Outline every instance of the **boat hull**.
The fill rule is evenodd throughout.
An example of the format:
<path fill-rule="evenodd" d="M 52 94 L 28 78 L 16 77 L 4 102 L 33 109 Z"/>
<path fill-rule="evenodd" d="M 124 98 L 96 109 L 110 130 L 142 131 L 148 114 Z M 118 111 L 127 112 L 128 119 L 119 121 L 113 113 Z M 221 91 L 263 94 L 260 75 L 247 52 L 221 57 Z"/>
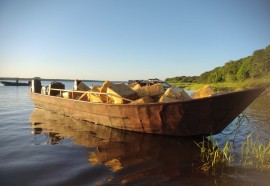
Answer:
<path fill-rule="evenodd" d="M 253 89 L 249 90 L 236 92 L 204 98 L 184 101 L 165 103 L 161 103 L 139 104 L 135 105 L 131 104 L 111 104 L 95 103 L 46 95 L 34 93 L 29 93 L 36 107 L 51 111 L 68 116 L 91 122 L 95 124 L 103 125 L 114 128 L 145 133 L 178 136 L 205 136 L 219 133 L 232 122 L 234 118 L 238 116 L 264 89 Z"/>
<path fill-rule="evenodd" d="M 6 86 L 28 86 L 28 83 L 19 83 L 13 82 L 1 81 L 2 84 Z"/>

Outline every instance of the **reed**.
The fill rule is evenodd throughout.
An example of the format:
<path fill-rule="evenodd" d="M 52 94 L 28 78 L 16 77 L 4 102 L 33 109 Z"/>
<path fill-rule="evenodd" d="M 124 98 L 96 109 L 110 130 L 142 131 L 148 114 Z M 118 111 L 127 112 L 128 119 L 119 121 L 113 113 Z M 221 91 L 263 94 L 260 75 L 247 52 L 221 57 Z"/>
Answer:
<path fill-rule="evenodd" d="M 270 141 L 269 139 L 268 143 L 263 143 L 259 142 L 259 133 L 256 137 L 254 141 L 253 137 L 253 133 L 249 134 L 243 143 L 241 147 L 241 163 L 243 166 L 250 167 L 254 167 L 257 169 L 263 170 L 266 169 L 270 169 Z"/>
<path fill-rule="evenodd" d="M 241 166 L 245 168 L 252 168 L 263 171 L 263 170 L 270 169 L 270 139 L 267 143 L 263 143 L 259 141 L 259 136 L 258 134 L 254 141 L 253 137 L 253 133 L 250 133 L 242 143 L 240 147 L 241 151 L 240 158 L 234 158 L 237 154 L 236 150 L 238 150 L 234 148 L 234 141 L 227 139 L 223 148 L 217 141 L 213 141 L 212 136 L 209 137 L 208 140 L 204 140 L 201 142 L 195 142 L 200 149 L 202 166 L 200 168 L 203 173 L 209 174 L 215 176 L 216 174 L 229 173 L 234 166 L 236 172 L 236 165 Z"/>
<path fill-rule="evenodd" d="M 200 143 L 195 142 L 197 146 L 201 149 L 201 160 L 203 164 L 201 168 L 202 172 L 208 174 L 215 175 L 230 167 L 233 160 L 233 156 L 234 156 L 232 152 L 233 147 L 232 143 L 228 140 L 226 142 L 223 148 L 222 149 L 216 140 L 213 144 L 210 136 L 209 139 L 205 141 L 199 142 Z"/>

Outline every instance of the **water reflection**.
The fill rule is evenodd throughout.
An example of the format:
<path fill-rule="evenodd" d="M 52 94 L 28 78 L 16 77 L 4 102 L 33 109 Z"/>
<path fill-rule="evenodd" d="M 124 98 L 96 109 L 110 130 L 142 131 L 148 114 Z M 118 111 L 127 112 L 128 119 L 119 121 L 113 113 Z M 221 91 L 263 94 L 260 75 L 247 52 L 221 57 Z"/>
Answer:
<path fill-rule="evenodd" d="M 270 96 L 260 96 L 248 107 L 247 111 L 251 116 L 256 117 L 261 121 L 266 122 L 269 124 L 270 118 Z"/>
<path fill-rule="evenodd" d="M 256 134 L 260 134 L 260 137 L 266 141 L 266 142 L 269 141 L 270 125 L 270 96 L 260 96 L 246 109 L 244 113 L 248 116 L 249 119 L 248 126 L 249 127 L 251 128 L 250 132 L 252 132 Z"/>
<path fill-rule="evenodd" d="M 45 134 L 48 138 L 47 144 L 59 144 L 65 138 L 71 138 L 75 144 L 93 148 L 93 147 L 97 149 L 88 153 L 90 165 L 100 164 L 104 165 L 117 174 L 115 178 L 109 178 L 110 182 L 133 182 L 147 178 L 152 180 L 161 179 L 169 180 L 180 175 L 190 175 L 195 171 L 197 167 L 201 166 L 200 157 L 200 150 L 193 141 L 195 139 L 185 139 L 168 137 L 164 137 L 152 135 L 146 135 L 139 133 L 128 132 L 110 128 L 81 121 L 71 118 L 59 115 L 46 111 L 37 108 L 32 114 L 31 118 L 33 134 Z"/>
<path fill-rule="evenodd" d="M 39 109 L 35 109 L 31 117 L 32 129 L 32 133 L 38 135 L 42 134 L 48 137 L 47 143 L 54 145 L 62 143 L 66 139 L 72 139 L 74 144 L 91 148 L 87 154 L 90 166 L 98 165 L 99 164 L 106 167 L 112 172 L 112 176 L 97 184 L 120 184 L 143 185 L 150 185 L 154 183 L 178 185 L 184 184 L 203 185 L 213 185 L 218 184 L 220 185 L 235 184 L 239 183 L 239 176 L 235 177 L 235 174 L 229 173 L 225 171 L 214 176 L 203 173 L 201 169 L 202 165 L 200 150 L 193 141 L 199 142 L 203 139 L 198 139 L 161 136 L 137 133 L 114 129 L 81 121 Z M 241 184 L 246 182 L 241 180 Z"/>

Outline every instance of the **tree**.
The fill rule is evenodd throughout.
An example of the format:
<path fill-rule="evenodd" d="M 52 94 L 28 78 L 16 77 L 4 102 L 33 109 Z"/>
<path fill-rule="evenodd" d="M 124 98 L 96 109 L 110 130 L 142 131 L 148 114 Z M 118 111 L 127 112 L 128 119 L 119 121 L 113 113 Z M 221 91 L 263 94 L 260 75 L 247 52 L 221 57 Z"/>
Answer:
<path fill-rule="evenodd" d="M 218 67 L 210 71 L 202 73 L 200 76 L 181 76 L 173 78 L 168 78 L 165 80 L 169 79 L 172 81 L 189 82 L 206 83 L 229 82 L 239 81 L 243 81 L 249 78 L 257 78 L 270 77 L 270 45 L 265 48 L 266 49 L 257 50 L 254 52 L 252 56 L 249 56 L 245 58 L 240 59 L 236 61 L 232 61 L 232 60 L 228 62 L 222 67 Z"/>
<path fill-rule="evenodd" d="M 261 78 L 261 77 L 269 75 L 270 69 L 270 45 L 264 49 L 255 51 L 253 54 L 253 57 L 251 63 L 251 69 L 250 76 L 253 78 Z"/>
<path fill-rule="evenodd" d="M 250 78 L 251 67 L 251 63 L 252 57 L 247 57 L 247 58 L 243 60 L 243 62 L 236 75 L 237 76 L 237 80 L 239 81 L 243 81 L 249 78 Z"/>

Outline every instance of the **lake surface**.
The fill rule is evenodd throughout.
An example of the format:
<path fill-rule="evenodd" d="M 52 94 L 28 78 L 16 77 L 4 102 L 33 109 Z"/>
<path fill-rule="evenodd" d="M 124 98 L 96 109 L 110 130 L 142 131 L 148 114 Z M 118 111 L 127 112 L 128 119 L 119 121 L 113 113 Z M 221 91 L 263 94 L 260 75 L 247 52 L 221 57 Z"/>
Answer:
<path fill-rule="evenodd" d="M 203 172 L 200 168 L 203 164 L 200 154 L 200 150 L 194 141 L 198 142 L 203 139 L 171 137 L 143 134 L 122 131 L 88 123 L 35 108 L 28 95 L 29 87 L 10 87 L 0 86 L 0 185 L 31 185 L 35 186 L 62 185 L 188 185 L 270 185 L 270 166 L 268 161 L 268 168 L 261 170 L 253 166 L 242 166 L 237 161 L 225 169 L 230 171 L 223 171 L 214 175 Z M 240 147 L 247 136 L 251 133 L 263 143 L 269 142 L 270 136 L 270 96 L 261 96 L 246 109 L 243 114 L 249 119 L 244 120 L 234 134 L 228 134 L 235 130 L 237 119 L 233 122 L 220 134 L 212 136 L 213 141 L 217 141 L 222 147 L 228 139 L 234 141 L 235 159 L 239 157 L 241 152 Z M 72 82 L 66 82 L 66 89 L 72 89 Z M 43 85 L 49 82 L 42 82 Z"/>

